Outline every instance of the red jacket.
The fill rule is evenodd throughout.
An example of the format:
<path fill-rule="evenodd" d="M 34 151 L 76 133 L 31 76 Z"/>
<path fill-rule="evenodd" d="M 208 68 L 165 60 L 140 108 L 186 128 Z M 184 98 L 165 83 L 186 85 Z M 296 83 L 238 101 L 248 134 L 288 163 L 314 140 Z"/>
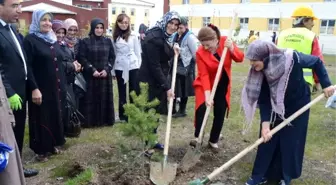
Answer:
<path fill-rule="evenodd" d="M 203 46 L 200 46 L 196 53 L 197 73 L 198 73 L 196 78 L 193 84 L 195 91 L 195 100 L 196 98 L 195 112 L 199 107 L 199 106 L 205 102 L 205 91 L 207 90 L 211 91 L 219 64 L 219 61 L 215 58 L 211 52 L 205 50 Z M 226 96 L 226 100 L 228 104 L 228 111 L 230 107 L 230 101 L 231 79 L 231 69 L 232 59 L 236 62 L 243 62 L 244 58 L 244 54 L 234 43 L 234 49 L 232 53 L 228 50 L 225 58 L 223 67 L 228 76 L 229 80 L 228 88 Z M 217 50 L 218 55 L 221 56 L 224 49 L 224 43 L 227 37 L 223 35 L 220 40 L 218 49 Z"/>

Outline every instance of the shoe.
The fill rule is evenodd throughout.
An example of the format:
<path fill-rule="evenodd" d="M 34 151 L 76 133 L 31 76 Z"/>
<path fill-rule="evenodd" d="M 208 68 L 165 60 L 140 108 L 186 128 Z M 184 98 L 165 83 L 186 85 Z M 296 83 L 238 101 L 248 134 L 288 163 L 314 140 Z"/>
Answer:
<path fill-rule="evenodd" d="M 195 147 L 196 147 L 198 138 L 194 138 L 196 139 L 191 140 L 189 144 L 190 146 Z"/>
<path fill-rule="evenodd" d="M 279 185 L 290 185 L 290 180 L 281 180 L 279 183 Z"/>
<path fill-rule="evenodd" d="M 178 112 L 172 116 L 173 118 L 186 117 L 186 113 L 184 112 Z"/>
<path fill-rule="evenodd" d="M 257 179 L 253 179 L 251 176 L 249 179 L 245 184 L 246 185 L 259 185 L 266 184 L 267 183 L 267 179 L 265 178 Z"/>
<path fill-rule="evenodd" d="M 209 142 L 209 145 L 211 148 L 218 149 L 219 147 L 217 143 L 213 143 Z"/>
<path fill-rule="evenodd" d="M 24 173 L 24 176 L 28 178 L 28 177 L 32 177 L 38 175 L 39 171 L 34 169 L 23 169 Z"/>
<path fill-rule="evenodd" d="M 152 150 L 148 150 L 146 151 L 145 151 L 144 155 L 149 158 L 151 158 L 151 157 L 154 153 L 156 151 Z"/>
<path fill-rule="evenodd" d="M 156 143 L 153 148 L 153 149 L 157 149 L 162 150 L 164 149 L 164 145 L 159 143 Z"/>

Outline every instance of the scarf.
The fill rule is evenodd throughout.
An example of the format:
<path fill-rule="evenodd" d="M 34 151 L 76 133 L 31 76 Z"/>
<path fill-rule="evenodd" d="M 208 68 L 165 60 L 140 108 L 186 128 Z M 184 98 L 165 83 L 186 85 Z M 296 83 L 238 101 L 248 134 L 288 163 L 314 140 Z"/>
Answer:
<path fill-rule="evenodd" d="M 160 20 L 156 22 L 155 26 L 148 30 L 151 30 L 157 28 L 161 29 L 164 33 L 165 35 L 165 39 L 168 44 L 172 45 L 173 40 L 172 36 L 174 35 L 172 34 L 168 34 L 166 31 L 167 24 L 174 19 L 179 21 L 180 23 L 180 18 L 179 14 L 175 11 L 169 11 L 171 12 L 167 12 Z"/>
<path fill-rule="evenodd" d="M 69 18 L 64 21 L 64 25 L 68 33 L 69 28 L 72 27 L 76 27 L 78 31 L 78 25 L 77 21 L 71 18 Z M 72 37 L 71 35 L 71 37 L 67 34 L 64 39 L 64 40 L 68 45 L 71 49 L 72 48 L 77 44 L 77 37 Z"/>
<path fill-rule="evenodd" d="M 49 32 L 45 33 L 41 33 L 40 28 L 40 22 L 44 15 L 49 14 L 52 20 L 53 18 L 52 14 L 44 10 L 35 10 L 33 13 L 32 18 L 32 22 L 29 28 L 29 33 L 32 34 L 33 34 L 47 42 L 51 44 L 53 44 L 57 41 L 55 33 L 51 30 Z"/>
<path fill-rule="evenodd" d="M 272 116 L 274 112 L 279 115 L 281 119 L 285 119 L 284 115 L 285 113 L 284 99 L 287 86 L 289 78 L 293 65 L 293 50 L 289 49 L 286 50 L 278 49 L 273 43 L 260 40 L 256 40 L 248 46 L 246 54 L 246 58 L 253 61 L 262 61 L 267 64 L 262 71 L 256 71 L 251 68 L 249 72 L 247 81 L 243 89 L 242 94 L 242 104 L 248 126 L 248 130 L 251 126 L 252 120 L 254 116 L 264 77 L 265 77 L 269 85 L 270 89 L 270 99 L 272 107 Z"/>
<path fill-rule="evenodd" d="M 53 20 L 52 25 L 52 31 L 53 29 L 54 33 L 57 33 L 58 30 L 63 29 L 64 29 L 66 35 L 66 29 L 64 25 L 63 21 L 59 20 Z M 60 42 L 59 40 L 59 44 L 61 45 L 65 45 L 64 36 Z"/>

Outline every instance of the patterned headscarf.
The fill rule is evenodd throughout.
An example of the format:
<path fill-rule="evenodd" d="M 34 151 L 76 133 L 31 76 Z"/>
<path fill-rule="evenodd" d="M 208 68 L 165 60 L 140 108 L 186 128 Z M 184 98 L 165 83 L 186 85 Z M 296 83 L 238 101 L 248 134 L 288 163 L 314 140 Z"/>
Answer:
<path fill-rule="evenodd" d="M 165 33 L 166 39 L 167 42 L 170 43 L 172 42 L 172 35 L 174 34 L 168 34 L 166 31 L 167 24 L 174 19 L 179 21 L 179 23 L 181 22 L 180 17 L 180 16 L 176 11 L 169 11 L 171 12 L 167 12 L 159 21 L 158 20 L 154 27 L 153 26 L 150 30 L 155 28 L 159 28 Z"/>
<path fill-rule="evenodd" d="M 69 18 L 64 21 L 64 24 L 67 31 L 67 34 L 68 32 L 69 28 L 74 26 L 75 27 L 76 27 L 78 31 L 78 24 L 76 20 L 71 18 Z M 64 40 L 68 45 L 71 48 L 73 48 L 77 42 L 77 37 L 68 36 L 70 35 L 68 34 L 65 36 Z"/>
<path fill-rule="evenodd" d="M 261 89 L 262 84 L 264 76 L 265 76 L 270 88 L 270 93 L 272 108 L 272 116 L 274 112 L 279 115 L 282 119 L 286 119 L 284 117 L 285 112 L 284 99 L 285 94 L 290 73 L 292 69 L 293 65 L 292 59 L 293 57 L 293 50 L 289 49 L 285 50 L 277 48 L 273 43 L 260 40 L 256 40 L 248 46 L 247 51 L 245 55 L 247 59 L 254 61 L 262 61 L 265 63 L 263 71 L 257 71 L 251 68 L 249 72 L 247 81 L 243 89 L 242 94 L 242 103 L 246 118 L 248 126 L 250 127 L 253 119 Z M 273 121 L 271 117 L 271 122 Z"/>
<path fill-rule="evenodd" d="M 55 33 L 51 30 L 47 33 L 41 33 L 40 28 L 40 22 L 44 15 L 48 14 L 49 16 L 50 14 L 51 19 L 53 19 L 53 15 L 50 13 L 44 10 L 35 10 L 32 15 L 32 22 L 29 28 L 29 33 L 37 36 L 47 42 L 52 44 L 56 42 L 56 37 Z"/>

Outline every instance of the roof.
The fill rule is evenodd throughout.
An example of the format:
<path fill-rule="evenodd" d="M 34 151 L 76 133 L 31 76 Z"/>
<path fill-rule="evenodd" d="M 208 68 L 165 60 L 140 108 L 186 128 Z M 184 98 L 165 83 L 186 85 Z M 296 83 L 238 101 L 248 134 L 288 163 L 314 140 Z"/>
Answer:
<path fill-rule="evenodd" d="M 37 3 L 39 4 L 35 4 L 30 6 L 23 7 L 22 10 L 21 8 L 22 12 L 32 12 L 37 9 L 42 9 L 47 11 L 51 13 L 62 14 L 70 14 L 75 15 L 78 13 L 74 12 L 61 8 L 59 8 L 59 7 L 44 3 Z"/>
<path fill-rule="evenodd" d="M 104 0 L 80 0 L 82 1 L 95 2 L 104 2 Z"/>
<path fill-rule="evenodd" d="M 128 1 L 124 0 L 113 0 L 112 3 L 113 4 L 117 4 L 115 3 L 122 4 L 133 5 L 138 6 L 142 6 L 153 7 L 156 5 L 153 3 L 141 0 L 126 0 Z"/>

